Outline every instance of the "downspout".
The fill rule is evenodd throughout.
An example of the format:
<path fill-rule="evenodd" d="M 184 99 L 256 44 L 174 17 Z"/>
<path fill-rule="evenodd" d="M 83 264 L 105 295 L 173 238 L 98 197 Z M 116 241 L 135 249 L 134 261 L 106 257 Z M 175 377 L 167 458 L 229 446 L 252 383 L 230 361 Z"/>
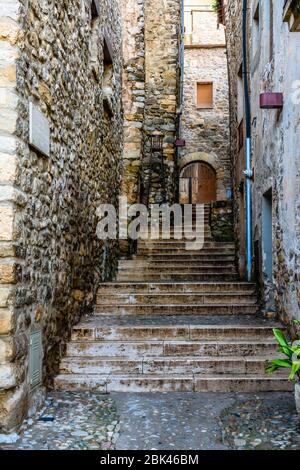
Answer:
<path fill-rule="evenodd" d="M 247 56 L 248 52 L 247 41 L 247 33 L 248 29 L 247 26 L 248 4 L 247 0 L 243 0 L 243 68 L 244 90 L 245 107 L 246 129 L 245 154 L 245 160 L 246 168 L 244 172 L 246 179 L 246 266 L 247 280 L 252 281 L 252 259 L 253 255 L 252 251 L 252 182 L 251 182 L 253 175 L 251 157 L 251 112 L 249 90 L 248 73 L 248 63 Z"/>
<path fill-rule="evenodd" d="M 179 99 L 178 108 L 179 106 L 178 115 L 178 138 L 181 138 L 182 134 L 182 116 L 183 108 L 184 86 L 184 64 L 185 66 L 184 57 L 185 49 L 184 45 L 185 29 L 184 6 L 184 1 L 186 0 L 181 0 L 181 33 L 180 56 L 180 63 L 181 73 L 180 82 Z M 179 202 L 179 163 L 178 165 L 179 157 L 179 153 L 180 151 L 178 147 L 176 150 L 176 202 Z"/>
<path fill-rule="evenodd" d="M 182 5 L 181 6 L 181 56 L 181 81 L 180 100 L 180 106 L 183 106 L 183 102 L 184 82 L 184 55 L 185 51 L 184 47 L 185 27 L 184 8 L 184 0 L 181 0 Z"/>

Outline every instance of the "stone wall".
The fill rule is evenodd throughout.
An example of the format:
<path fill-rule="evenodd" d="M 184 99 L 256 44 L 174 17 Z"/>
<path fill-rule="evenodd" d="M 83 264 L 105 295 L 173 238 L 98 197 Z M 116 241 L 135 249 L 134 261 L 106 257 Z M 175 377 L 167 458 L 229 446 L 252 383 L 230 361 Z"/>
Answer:
<path fill-rule="evenodd" d="M 245 194 L 244 190 L 245 184 L 245 178 L 243 172 L 245 169 L 245 147 L 239 144 L 239 126 L 244 116 L 244 97 L 242 73 L 242 62 L 243 58 L 242 51 L 242 3 L 238 0 L 223 0 L 225 12 L 226 34 L 228 65 L 228 69 L 230 89 L 229 99 L 230 109 L 230 149 L 233 172 L 234 215 L 235 225 L 235 236 L 237 252 L 237 259 L 241 278 L 245 276 L 246 257 L 245 232 Z M 245 136 L 245 124 L 242 127 Z M 247 72 L 250 80 L 249 71 Z M 250 10 L 248 16 L 250 17 Z"/>
<path fill-rule="evenodd" d="M 300 76 L 300 34 L 289 32 L 288 24 L 283 21 L 284 0 L 273 2 L 273 11 L 266 3 L 261 1 L 260 46 L 255 54 L 254 38 L 251 67 L 253 130 L 253 162 L 255 173 L 253 189 L 254 196 L 253 215 L 254 236 L 256 240 L 262 240 L 261 253 L 264 261 L 263 230 L 263 197 L 267 191 L 272 190 L 273 219 L 273 279 L 268 279 L 262 266 L 262 281 L 265 294 L 265 304 L 268 309 L 273 308 L 273 293 L 275 298 L 275 307 L 283 319 L 300 318 L 300 283 L 299 246 L 300 234 L 299 230 L 300 212 L 300 110 L 294 86 L 296 78 Z M 284 92 L 284 106 L 282 110 L 261 110 L 259 106 L 259 92 Z M 271 13 L 273 18 L 271 28 Z"/>
<path fill-rule="evenodd" d="M 162 2 L 158 0 L 121 0 L 123 48 L 124 63 L 123 74 L 124 133 L 122 195 L 127 196 L 128 203 L 132 204 L 141 202 L 147 204 L 155 202 L 159 203 L 165 200 L 171 201 L 175 200 L 176 175 L 176 160 L 177 152 L 175 144 L 178 124 L 178 105 L 180 89 L 180 77 L 179 50 L 181 42 L 181 0 L 170 0 Z M 125 239 L 120 242 L 121 255 L 125 257 L 131 255 L 136 246 Z M 152 136 L 159 136 L 162 140 L 162 152 L 151 152 Z"/>
<path fill-rule="evenodd" d="M 116 264 L 116 242 L 102 244 L 96 237 L 96 207 L 103 202 L 116 202 L 120 181 L 122 141 L 121 68 L 121 36 L 118 6 L 116 0 L 103 0 L 96 5 L 84 0 L 56 0 L 0 1 L 0 94 L 1 98 L 0 141 L 0 284 L 0 388 L 0 431 L 8 431 L 18 425 L 39 395 L 40 387 L 32 390 L 28 374 L 30 334 L 42 330 L 43 354 L 43 383 L 50 384 L 69 336 L 71 327 L 83 313 L 90 313 L 99 281 L 112 278 Z M 29 101 L 35 104 L 47 119 L 50 127 L 50 156 L 44 156 L 29 145 Z M 114 66 L 104 78 L 104 30 L 111 47 Z"/>
<path fill-rule="evenodd" d="M 180 168 L 193 161 L 204 161 L 208 163 L 215 169 L 217 176 L 217 200 L 225 200 L 227 196 L 226 189 L 232 187 L 231 174 L 231 165 L 229 147 L 229 121 L 227 61 L 224 29 L 221 24 L 218 30 L 217 16 L 211 9 L 210 5 L 204 6 L 200 4 L 197 8 L 201 33 L 199 37 L 194 35 L 194 43 L 191 45 L 189 40 L 185 45 L 184 90 L 182 121 L 180 133 L 186 144 L 180 151 Z M 197 83 L 213 82 L 213 109 L 200 109 L 197 105 Z M 205 25 L 204 30 L 202 16 L 205 15 Z"/>
<path fill-rule="evenodd" d="M 284 0 L 273 2 L 260 2 L 260 17 L 259 26 L 255 34 L 252 18 L 259 2 L 251 2 L 249 12 L 250 35 L 249 42 L 252 121 L 252 146 L 254 174 L 253 193 L 253 237 L 260 255 L 256 261 L 259 265 L 260 277 L 265 310 L 276 309 L 283 320 L 288 323 L 294 318 L 300 318 L 299 224 L 300 216 L 299 196 L 300 192 L 300 176 L 299 158 L 300 112 L 296 79 L 300 74 L 299 54 L 300 50 L 300 37 L 299 33 L 289 31 L 288 24 L 283 21 Z M 229 51 L 232 62 L 237 66 L 232 70 L 231 83 L 231 102 L 236 114 L 238 106 L 235 100 L 236 72 L 241 60 L 241 4 L 236 0 L 227 0 L 226 12 Z M 272 266 L 273 272 L 271 278 L 265 272 L 266 255 L 264 243 L 263 217 L 263 197 L 271 193 L 272 211 Z M 284 96 L 284 105 L 282 110 L 260 110 L 259 97 L 260 92 L 282 92 Z M 237 121 L 232 117 L 232 138 L 233 152 L 237 145 Z"/>
<path fill-rule="evenodd" d="M 164 195 L 164 190 L 161 178 L 164 172 L 166 184 L 166 200 L 173 202 L 175 195 L 175 171 L 176 149 L 175 145 L 178 118 L 177 109 L 180 86 L 179 52 L 181 35 L 181 0 L 170 0 L 166 1 L 156 0 L 145 0 L 145 61 L 146 85 L 144 122 L 143 177 L 144 188 L 147 190 L 149 178 L 149 164 L 151 156 L 151 135 L 160 135 L 163 139 L 163 150 L 162 154 L 164 163 L 162 172 L 159 164 L 160 160 L 160 154 L 154 155 L 154 164 L 156 157 L 158 165 L 153 170 L 151 179 L 150 202 L 162 202 Z"/>
<path fill-rule="evenodd" d="M 124 167 L 123 176 L 122 194 L 127 195 L 129 204 L 133 204 L 139 202 L 140 193 L 141 159 L 143 143 L 143 132 L 145 97 L 145 50 L 144 27 L 144 1 L 130 0 L 122 0 L 123 46 L 123 55 L 124 59 L 123 72 L 123 95 L 124 117 L 124 140 L 123 163 Z"/>
<path fill-rule="evenodd" d="M 211 232 L 213 237 L 215 241 L 220 242 L 233 242 L 235 238 L 234 231 L 233 205 L 233 201 L 217 201 L 211 204 L 210 219 Z"/>

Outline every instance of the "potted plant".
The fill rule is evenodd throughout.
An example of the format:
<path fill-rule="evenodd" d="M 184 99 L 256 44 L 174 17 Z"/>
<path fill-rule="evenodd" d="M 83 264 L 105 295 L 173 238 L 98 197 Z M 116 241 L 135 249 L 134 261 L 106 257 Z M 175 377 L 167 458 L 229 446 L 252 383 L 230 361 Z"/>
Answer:
<path fill-rule="evenodd" d="M 276 339 L 279 345 L 278 353 L 279 352 L 286 356 L 286 359 L 282 358 L 275 359 L 271 361 L 266 369 L 266 372 L 271 374 L 280 369 L 290 369 L 290 374 L 288 380 L 292 381 L 294 380 L 296 381 L 295 390 L 295 394 L 296 406 L 299 416 L 300 414 L 300 340 L 289 342 L 286 338 L 282 331 L 278 329 L 274 329 L 273 331 Z M 296 325 L 300 327 L 300 320 L 295 320 Z"/>

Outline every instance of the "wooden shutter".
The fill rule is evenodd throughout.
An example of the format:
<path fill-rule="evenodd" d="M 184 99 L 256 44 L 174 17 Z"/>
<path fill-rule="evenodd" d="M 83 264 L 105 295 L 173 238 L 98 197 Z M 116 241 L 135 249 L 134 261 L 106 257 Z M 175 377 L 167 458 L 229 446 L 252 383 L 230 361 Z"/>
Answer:
<path fill-rule="evenodd" d="M 212 108 L 213 106 L 213 83 L 198 83 L 197 86 L 197 107 L 200 108 Z"/>

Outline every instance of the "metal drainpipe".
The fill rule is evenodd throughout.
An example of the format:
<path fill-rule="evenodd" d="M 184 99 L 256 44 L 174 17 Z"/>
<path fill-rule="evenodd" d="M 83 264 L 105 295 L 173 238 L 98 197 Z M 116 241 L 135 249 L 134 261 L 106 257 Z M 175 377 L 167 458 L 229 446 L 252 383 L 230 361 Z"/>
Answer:
<path fill-rule="evenodd" d="M 185 27 L 184 8 L 184 0 L 182 0 L 182 4 L 181 9 L 182 9 L 181 14 L 182 15 L 181 22 L 182 22 L 181 26 L 182 30 L 181 47 L 181 74 L 182 72 L 181 79 L 181 93 L 180 104 L 182 107 L 183 103 L 184 81 L 184 51 L 185 53 L 184 45 Z"/>
<path fill-rule="evenodd" d="M 249 91 L 248 74 L 247 76 L 248 67 L 247 52 L 248 54 L 247 39 L 247 16 L 248 4 L 247 0 L 243 0 L 243 69 L 244 87 L 245 107 L 246 129 L 245 156 L 246 168 L 244 172 L 246 179 L 246 251 L 247 265 L 246 269 L 247 273 L 247 280 L 252 281 L 252 260 L 253 256 L 252 241 L 252 184 L 251 180 L 253 176 L 251 161 L 251 113 Z"/>
<path fill-rule="evenodd" d="M 180 89 L 179 108 L 180 113 L 178 117 L 178 137 L 181 138 L 182 136 L 182 115 L 183 109 L 184 87 L 184 55 L 185 51 L 184 44 L 185 31 L 184 12 L 184 1 L 186 0 L 181 0 L 181 41 L 180 48 L 181 52 L 180 56 L 181 62 L 180 64 L 181 68 Z M 178 147 L 176 150 L 176 173 L 175 171 L 176 177 L 176 202 L 179 202 L 179 182 L 180 178 L 178 161 L 179 159 L 179 153 L 180 151 Z"/>

